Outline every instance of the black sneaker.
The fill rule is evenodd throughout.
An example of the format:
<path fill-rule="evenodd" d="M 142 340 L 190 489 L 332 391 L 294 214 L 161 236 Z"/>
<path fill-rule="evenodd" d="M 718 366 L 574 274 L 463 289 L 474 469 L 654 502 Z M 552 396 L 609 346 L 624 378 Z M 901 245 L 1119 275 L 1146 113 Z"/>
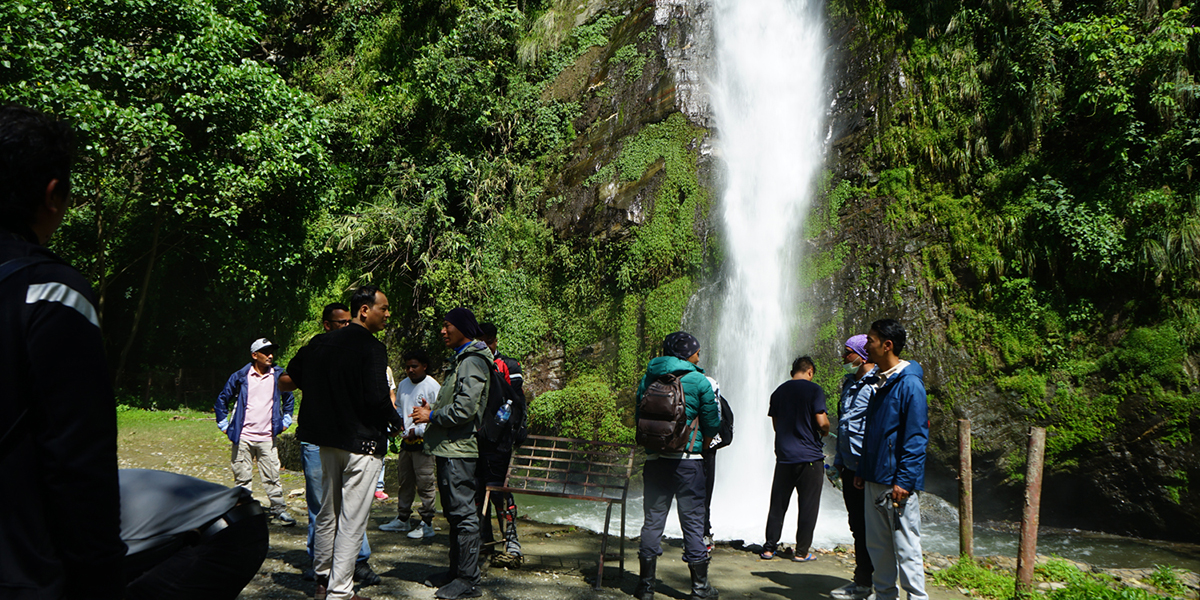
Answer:
<path fill-rule="evenodd" d="M 380 583 L 381 579 L 379 575 L 375 573 L 366 561 L 357 562 L 352 579 L 363 587 L 375 585 Z"/>

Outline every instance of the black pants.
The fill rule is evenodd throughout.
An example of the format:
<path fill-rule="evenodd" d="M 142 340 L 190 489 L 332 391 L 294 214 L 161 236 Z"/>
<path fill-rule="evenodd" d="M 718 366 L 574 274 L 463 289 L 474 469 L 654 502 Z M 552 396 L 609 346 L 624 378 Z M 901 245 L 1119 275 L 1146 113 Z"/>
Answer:
<path fill-rule="evenodd" d="M 268 551 L 267 514 L 260 514 L 241 519 L 207 539 L 198 539 L 193 532 L 180 537 L 169 544 L 126 557 L 126 572 L 128 577 L 127 596 L 128 600 L 234 600 L 257 573 Z"/>
<path fill-rule="evenodd" d="M 707 549 L 703 542 L 704 503 L 705 483 L 702 460 L 674 459 L 660 458 L 644 462 L 644 524 L 641 531 L 639 554 L 640 558 L 656 557 L 662 555 L 661 540 L 672 499 L 677 501 L 678 514 L 684 538 L 683 561 L 690 563 L 702 562 L 708 559 Z"/>
<path fill-rule="evenodd" d="M 704 536 L 711 536 L 711 505 L 715 481 L 715 471 L 716 465 L 715 450 L 711 450 L 703 453 L 703 466 L 706 485 L 705 490 L 706 490 L 704 502 Z"/>
<path fill-rule="evenodd" d="M 873 566 L 867 547 L 865 531 L 865 490 L 855 488 L 853 484 L 855 472 L 844 467 L 839 467 L 839 475 L 843 483 L 842 487 L 843 497 L 848 516 L 848 520 L 854 542 L 856 563 L 854 574 L 854 582 L 859 585 L 870 587 L 872 584 Z"/>
<path fill-rule="evenodd" d="M 791 500 L 792 491 L 795 490 L 798 502 L 798 518 L 795 549 L 796 555 L 802 557 L 807 555 L 811 542 L 819 511 L 820 496 L 823 483 L 823 461 L 814 461 L 805 463 L 789 464 L 776 464 L 771 491 L 764 549 L 772 552 L 776 550 L 782 531 L 783 521 Z"/>
<path fill-rule="evenodd" d="M 453 577 L 465 579 L 476 585 L 480 582 L 479 552 L 480 548 L 479 523 L 475 502 L 477 484 L 476 475 L 477 459 L 436 457 L 437 482 L 444 513 L 449 524 L 450 562 L 450 572 Z"/>
<path fill-rule="evenodd" d="M 483 518 L 484 500 L 487 485 L 503 485 L 511 459 L 511 453 L 481 453 L 477 468 L 477 480 L 476 505 L 480 520 L 480 536 L 482 544 L 491 544 L 494 538 L 491 522 Z M 492 512 L 498 521 L 501 534 L 506 542 L 518 542 L 515 524 L 517 508 L 512 494 L 505 492 L 493 492 L 490 497 Z"/>

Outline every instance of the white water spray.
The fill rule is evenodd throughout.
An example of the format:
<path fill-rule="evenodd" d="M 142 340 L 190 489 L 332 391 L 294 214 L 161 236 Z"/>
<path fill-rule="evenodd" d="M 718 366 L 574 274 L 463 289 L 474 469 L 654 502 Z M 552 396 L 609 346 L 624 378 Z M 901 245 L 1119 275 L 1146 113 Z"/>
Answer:
<path fill-rule="evenodd" d="M 715 343 L 710 345 L 717 358 L 707 363 L 737 414 L 735 443 L 719 452 L 712 520 L 716 538 L 762 542 L 774 464 L 773 433 L 767 413 L 770 393 L 786 379 L 794 353 L 812 348 L 799 338 L 799 260 L 803 244 L 801 230 L 823 158 L 823 131 L 826 106 L 824 71 L 826 50 L 820 0 L 715 0 L 716 70 L 711 88 L 719 154 L 724 164 L 723 217 L 726 278 Z M 849 538 L 839 496 L 826 492 L 813 545 L 820 547 Z M 782 541 L 794 542 L 795 512 L 794 500 Z"/>

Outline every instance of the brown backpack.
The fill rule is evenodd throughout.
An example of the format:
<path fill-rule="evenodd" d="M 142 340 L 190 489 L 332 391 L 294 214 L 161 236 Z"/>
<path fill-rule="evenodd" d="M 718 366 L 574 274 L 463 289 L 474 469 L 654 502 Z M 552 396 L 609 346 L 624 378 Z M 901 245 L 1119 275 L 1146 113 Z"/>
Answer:
<path fill-rule="evenodd" d="M 691 440 L 698 424 L 698 417 L 689 424 L 686 419 L 686 400 L 680 376 L 674 373 L 661 376 L 649 384 L 639 401 L 638 418 L 636 426 L 636 442 L 650 452 L 681 452 L 690 451 Z"/>

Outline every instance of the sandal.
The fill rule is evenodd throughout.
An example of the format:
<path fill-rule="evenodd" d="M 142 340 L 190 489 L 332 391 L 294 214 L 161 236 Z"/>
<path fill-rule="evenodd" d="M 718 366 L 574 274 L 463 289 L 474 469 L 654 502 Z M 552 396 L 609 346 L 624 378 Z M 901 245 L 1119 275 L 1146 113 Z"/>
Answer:
<path fill-rule="evenodd" d="M 764 551 L 759 555 L 761 560 L 771 560 L 775 558 L 775 553 L 772 551 Z"/>
<path fill-rule="evenodd" d="M 793 562 L 806 562 L 815 561 L 816 559 L 810 551 L 806 556 L 802 558 L 797 556 L 792 559 Z"/>

